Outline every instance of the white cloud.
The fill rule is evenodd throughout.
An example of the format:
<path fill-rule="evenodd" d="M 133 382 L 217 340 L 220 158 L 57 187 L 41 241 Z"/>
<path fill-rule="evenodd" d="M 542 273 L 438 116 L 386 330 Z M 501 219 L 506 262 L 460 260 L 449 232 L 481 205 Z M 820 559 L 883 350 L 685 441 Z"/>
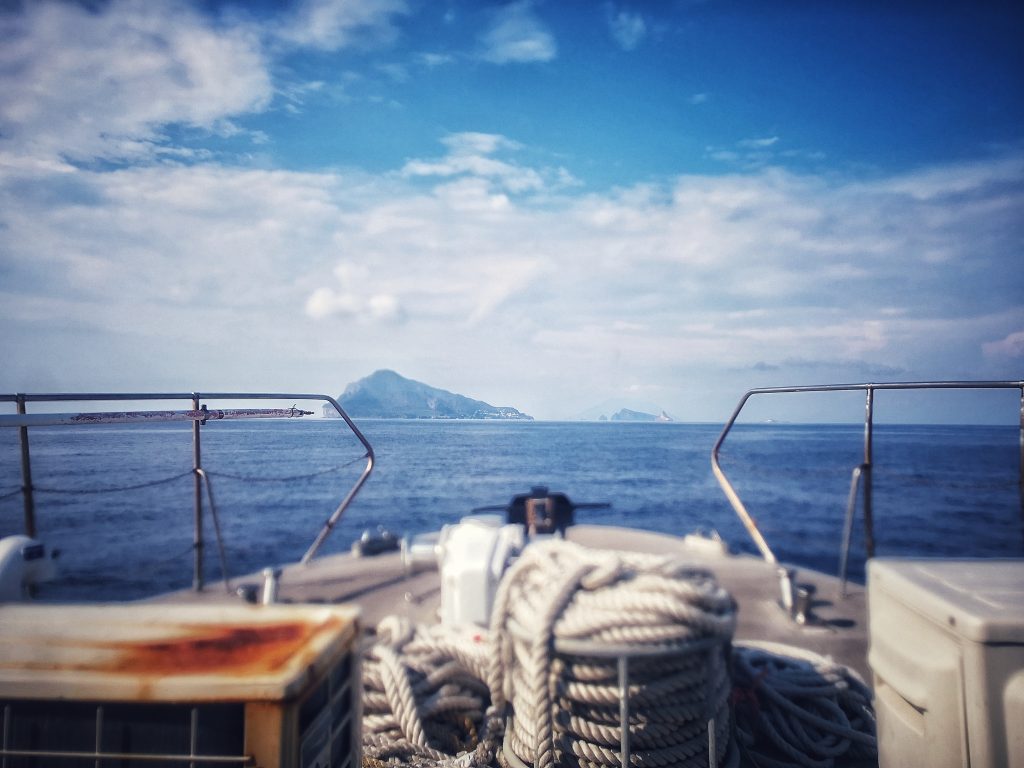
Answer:
<path fill-rule="evenodd" d="M 623 10 L 617 10 L 609 3 L 606 7 L 606 17 L 610 33 L 615 41 L 623 50 L 630 51 L 635 49 L 647 34 L 647 25 L 641 14 Z"/>
<path fill-rule="evenodd" d="M 875 184 L 877 190 L 910 197 L 923 201 L 944 197 L 969 194 L 1000 184 L 1017 184 L 1024 176 L 1024 157 L 1018 153 L 1002 157 L 983 163 L 962 163 L 937 169 L 931 168 L 909 172 Z"/>
<path fill-rule="evenodd" d="M 718 150 L 708 146 L 707 150 L 709 158 L 725 162 L 734 162 L 740 159 L 739 153 L 731 150 Z"/>
<path fill-rule="evenodd" d="M 738 141 L 738 146 L 749 149 L 761 149 L 771 147 L 778 143 L 780 137 L 774 136 L 769 137 L 753 138 Z"/>
<path fill-rule="evenodd" d="M 449 148 L 452 154 L 461 156 L 477 154 L 492 154 L 501 149 L 517 150 L 521 148 L 520 144 L 499 134 L 492 134 L 477 132 L 461 132 L 446 136 L 442 139 L 442 143 Z"/>
<path fill-rule="evenodd" d="M 379 65 L 378 69 L 395 83 L 406 83 L 409 79 L 408 69 L 404 65 L 395 63 Z"/>
<path fill-rule="evenodd" d="M 388 322 L 399 322 L 404 319 L 404 313 L 397 298 L 389 294 L 375 294 L 367 298 L 357 293 L 344 291 L 322 286 L 312 292 L 305 303 L 305 312 L 311 318 L 318 320 L 333 317 L 349 318 L 362 323 L 377 321 Z"/>
<path fill-rule="evenodd" d="M 276 90 L 277 94 L 285 100 L 285 110 L 292 114 L 300 114 L 307 100 L 311 97 L 323 92 L 326 87 L 326 82 L 319 80 L 313 80 L 299 83 L 285 83 L 278 86 Z"/>
<path fill-rule="evenodd" d="M 536 14 L 531 0 L 521 0 L 505 6 L 496 12 L 488 28 L 481 36 L 481 58 L 495 64 L 543 62 L 554 60 L 557 54 L 557 46 L 553 35 Z"/>
<path fill-rule="evenodd" d="M 305 314 L 316 320 L 332 317 L 352 320 L 361 324 L 374 323 L 399 323 L 405 320 L 406 314 L 399 297 L 391 293 L 371 293 L 375 285 L 379 287 L 380 283 L 374 280 L 367 265 L 346 260 L 339 263 L 333 269 L 334 285 L 317 287 L 309 296 L 305 304 Z"/>
<path fill-rule="evenodd" d="M 727 147 L 711 145 L 705 147 L 705 152 L 707 157 L 747 171 L 752 171 L 778 165 L 789 167 L 802 167 L 820 168 L 827 155 L 819 150 L 803 148 L 781 149 L 782 138 L 776 136 L 763 136 L 740 140 Z M 691 98 L 693 104 L 702 103 L 705 99 L 694 102 Z"/>
<path fill-rule="evenodd" d="M 315 290 L 306 301 L 305 310 L 308 315 L 315 319 L 320 319 L 334 315 L 357 315 L 360 309 L 360 303 L 358 297 L 349 293 L 341 293 L 327 287 L 320 287 Z"/>
<path fill-rule="evenodd" d="M 0 93 L 0 150 L 45 161 L 66 158 L 76 160 L 150 157 L 163 141 L 162 127 L 174 123 L 220 132 L 230 128 L 229 117 L 266 108 L 272 96 L 272 87 L 256 31 L 243 25 L 225 30 L 181 1 L 114 0 L 92 11 L 72 3 L 27 3 L 21 13 L 0 13 Z"/>
<path fill-rule="evenodd" d="M 267 33 L 274 38 L 294 46 L 331 51 L 354 45 L 364 46 L 371 42 L 379 43 L 392 40 L 396 33 L 393 25 L 394 17 L 408 13 L 408 8 L 405 0 L 299 0 L 294 9 L 267 28 Z"/>
<path fill-rule="evenodd" d="M 424 65 L 430 68 L 434 68 L 454 63 L 456 60 L 455 56 L 450 54 L 431 52 L 424 52 L 417 57 Z"/>
<path fill-rule="evenodd" d="M 539 191 L 549 186 L 563 187 L 576 182 L 565 168 L 539 170 L 492 157 L 502 150 L 515 151 L 521 148 L 519 144 L 500 135 L 474 132 L 464 132 L 447 136 L 442 141 L 449 149 L 449 154 L 441 158 L 426 160 L 419 159 L 408 161 L 402 169 L 402 174 L 407 177 L 456 177 L 468 175 L 480 180 L 487 179 L 500 188 L 511 193 L 522 193 Z M 449 189 L 462 189 L 466 187 L 455 187 Z"/>
<path fill-rule="evenodd" d="M 375 294 L 368 299 L 368 308 L 372 316 L 378 320 L 392 321 L 401 319 L 404 315 L 399 302 L 395 296 L 388 294 Z"/>
<path fill-rule="evenodd" d="M 987 357 L 1000 358 L 1004 358 L 1014 360 L 1024 360 L 1024 330 L 1020 330 L 1011 333 L 1002 339 L 995 341 L 984 342 L 982 345 L 983 352 Z"/>

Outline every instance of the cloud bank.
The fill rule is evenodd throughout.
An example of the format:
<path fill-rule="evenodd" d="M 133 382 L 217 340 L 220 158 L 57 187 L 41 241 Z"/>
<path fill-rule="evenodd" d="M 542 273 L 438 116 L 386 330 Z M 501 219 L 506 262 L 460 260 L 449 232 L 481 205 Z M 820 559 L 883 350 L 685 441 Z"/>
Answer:
<path fill-rule="evenodd" d="M 134 162 L 171 158 L 196 159 L 194 154 L 171 141 L 168 130 L 177 127 L 228 137 L 243 132 L 234 119 L 269 109 L 277 91 L 272 74 L 274 56 L 293 48 L 333 51 L 350 46 L 384 45 L 395 36 L 393 21 L 408 12 L 403 0 L 302 0 L 270 21 L 246 19 L 237 8 L 226 6 L 227 19 L 203 12 L 184 0 L 112 0 L 92 8 L 74 3 L 46 0 L 25 4 L 23 11 L 0 12 L 0 151 L 5 162 L 25 165 L 99 161 Z"/>
<path fill-rule="evenodd" d="M 118 160 L 151 158 L 165 149 L 165 126 L 175 124 L 213 132 L 234 132 L 231 117 L 266 108 L 274 91 L 256 30 L 242 26 L 221 28 L 187 4 L 175 2 L 148 3 L 137 0 L 115 0 L 95 11 L 70 3 L 43 2 L 26 4 L 23 13 L 0 13 L 0 91 L 0 153 L 47 162 L 66 160 Z"/>
<path fill-rule="evenodd" d="M 529 362 L 539 369 L 587 371 L 587 383 L 548 385 L 550 400 L 529 405 L 558 415 L 571 389 L 612 389 L 748 370 L 792 369 L 792 362 L 919 372 L 923 375 L 1008 376 L 1019 363 L 1024 320 L 1024 278 L 1000 271 L 1022 247 L 1023 185 L 1008 178 L 1017 156 L 975 163 L 968 181 L 959 165 L 868 181 L 844 182 L 772 169 L 750 175 L 679 177 L 664 185 L 637 185 L 598 195 L 564 191 L 548 171 L 497 160 L 495 153 L 515 152 L 516 143 L 500 135 L 462 134 L 447 137 L 448 156 L 410 161 L 400 173 L 380 175 L 249 170 L 209 164 L 23 175 L 7 167 L 0 188 L 4 283 L 0 325 L 27 334 L 40 323 L 58 333 L 78 328 L 142 338 L 159 347 L 216 334 L 257 336 L 262 352 L 286 351 L 294 339 L 318 338 L 304 354 L 327 359 L 340 341 L 356 359 L 380 361 L 380 350 L 434 373 L 499 383 Z M 964 370 L 942 369 L 952 352 Z M 435 354 L 439 344 L 459 355 Z"/>
<path fill-rule="evenodd" d="M 741 172 L 679 175 L 600 191 L 586 189 L 564 165 L 501 133 L 458 129 L 440 137 L 437 148 L 375 173 L 345 168 L 305 172 L 234 165 L 174 139 L 183 129 L 225 136 L 245 132 L 241 120 L 323 86 L 317 80 L 286 94 L 274 78 L 275 57 L 295 46 L 324 50 L 389 42 L 408 7 L 398 0 L 346 3 L 303 0 L 270 23 L 218 17 L 179 1 L 114 0 L 91 11 L 70 3 L 40 2 L 0 20 L 0 322 L 1 388 L 8 390 L 66 388 L 68 371 L 82 388 L 238 388 L 238 375 L 255 370 L 283 388 L 338 390 L 346 382 L 384 365 L 449 388 L 463 388 L 545 417 L 564 417 L 617 392 L 658 391 L 679 418 L 707 418 L 685 408 L 697 389 L 707 402 L 765 380 L 861 378 L 1019 378 L 1024 334 L 1024 216 L 1024 149 L 1013 147 L 975 159 L 886 174 L 794 173 L 779 166 L 786 142 L 773 134 L 756 135 L 727 147 Z M 531 2 L 516 2 L 493 12 L 479 41 L 482 58 L 497 65 L 549 61 L 558 55 L 554 37 Z M 643 17 L 621 10 L 609 15 L 609 28 L 626 50 L 645 39 Z M 202 371 L 204 382 L 181 381 L 182 372 Z"/>

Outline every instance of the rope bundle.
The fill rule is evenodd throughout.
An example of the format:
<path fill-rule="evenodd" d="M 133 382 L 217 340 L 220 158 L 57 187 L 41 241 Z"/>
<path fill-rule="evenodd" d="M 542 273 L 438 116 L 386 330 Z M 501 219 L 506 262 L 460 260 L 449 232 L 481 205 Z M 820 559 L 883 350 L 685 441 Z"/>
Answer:
<path fill-rule="evenodd" d="M 758 766 L 803 766 L 807 768 L 831 768 L 840 756 L 877 761 L 874 713 L 871 704 L 871 692 L 855 672 L 826 658 L 798 648 L 762 643 L 734 647 L 733 655 L 734 695 L 737 739 L 747 756 Z"/>
<path fill-rule="evenodd" d="M 377 642 L 366 653 L 363 672 L 363 766 L 471 768 L 526 761 L 536 768 L 620 766 L 621 732 L 618 654 L 628 655 L 628 717 L 630 764 L 634 766 L 716 768 L 739 760 L 738 750 L 729 749 L 731 730 L 750 764 L 764 768 L 830 768 L 838 757 L 871 759 L 877 756 L 870 691 L 855 673 L 820 656 L 786 645 L 745 643 L 728 651 L 736 621 L 735 603 L 710 574 L 687 567 L 675 558 L 589 550 L 563 541 L 533 542 L 504 576 L 498 589 L 488 637 L 437 625 L 413 627 L 408 621 L 391 616 L 379 624 Z M 713 719 L 717 764 L 709 767 L 708 726 Z M 499 752 L 507 715 L 509 731 Z"/>
<path fill-rule="evenodd" d="M 520 759 L 540 768 L 564 764 L 592 767 L 620 764 L 620 703 L 616 649 L 628 645 L 630 685 L 628 690 L 631 762 L 638 766 L 708 766 L 708 722 L 713 718 L 721 765 L 729 742 L 729 676 L 724 652 L 735 627 L 735 606 L 730 596 L 705 572 L 695 571 L 674 558 L 595 551 L 560 541 L 532 543 L 501 581 L 491 622 L 495 646 L 491 659 L 490 686 L 499 710 L 508 703 L 515 712 L 506 745 Z M 566 648 L 584 639 L 594 651 L 555 652 L 556 642 Z M 641 659 L 644 651 L 659 654 Z"/>
<path fill-rule="evenodd" d="M 391 615 L 378 625 L 376 643 L 365 653 L 363 665 L 363 749 L 367 764 L 381 764 L 385 761 L 413 766 L 461 765 L 487 765 L 491 763 L 502 723 L 498 714 L 486 712 L 490 696 L 484 681 L 488 665 L 486 644 L 482 639 L 478 642 L 441 625 L 414 627 L 406 620 Z M 456 762 L 451 756 L 468 752 L 464 758 Z"/>

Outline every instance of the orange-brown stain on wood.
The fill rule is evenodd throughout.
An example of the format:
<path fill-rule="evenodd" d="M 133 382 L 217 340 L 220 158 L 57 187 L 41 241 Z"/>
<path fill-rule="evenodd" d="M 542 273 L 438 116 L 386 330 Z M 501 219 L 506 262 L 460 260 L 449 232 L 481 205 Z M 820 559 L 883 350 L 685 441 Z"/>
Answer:
<path fill-rule="evenodd" d="M 243 676 L 274 672 L 282 668 L 297 654 L 302 653 L 310 641 L 319 634 L 335 632 L 342 624 L 338 617 L 330 617 L 325 621 L 315 624 L 300 621 L 268 624 L 214 626 L 206 625 L 180 625 L 186 635 L 161 640 L 128 642 L 105 646 L 118 652 L 107 667 L 108 671 L 126 674 L 172 676 L 179 675 L 227 674 Z"/>

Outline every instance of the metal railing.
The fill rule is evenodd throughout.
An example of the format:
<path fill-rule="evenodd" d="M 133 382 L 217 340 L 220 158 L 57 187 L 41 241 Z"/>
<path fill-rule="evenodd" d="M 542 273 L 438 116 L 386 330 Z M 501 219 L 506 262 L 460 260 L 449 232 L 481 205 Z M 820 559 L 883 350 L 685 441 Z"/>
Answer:
<path fill-rule="evenodd" d="M 19 434 L 25 535 L 35 537 L 36 529 L 29 432 L 30 427 L 152 422 L 157 421 L 188 421 L 192 423 L 192 442 L 194 486 L 193 589 L 199 591 L 204 587 L 203 558 L 204 546 L 203 525 L 204 509 L 203 496 L 204 486 L 214 514 L 209 478 L 202 465 L 201 427 L 211 420 L 250 418 L 285 418 L 312 414 L 295 408 L 273 409 L 208 409 L 206 402 L 266 400 L 293 401 L 321 401 L 330 405 L 365 449 L 366 464 L 357 480 L 325 522 L 300 562 L 307 563 L 313 558 L 371 474 L 375 460 L 372 446 L 335 399 L 327 395 L 311 393 L 182 393 L 98 393 L 0 394 L 0 402 L 15 403 L 17 414 L 0 417 L 0 427 L 17 427 Z M 148 401 L 189 401 L 192 409 L 184 411 L 127 411 L 96 413 L 28 413 L 27 404 L 32 403 L 142 402 Z M 218 527 L 218 545 L 222 548 Z"/>
<path fill-rule="evenodd" d="M 1016 389 L 1020 391 L 1019 436 L 1020 454 L 1018 479 L 1021 522 L 1024 527 L 1024 381 L 955 381 L 875 383 L 758 388 L 750 390 L 743 395 L 723 429 L 712 450 L 711 460 L 713 472 L 727 498 L 765 560 L 775 564 L 778 560 L 720 465 L 720 449 L 749 399 L 755 395 L 861 391 L 865 392 L 865 406 L 863 462 L 852 469 L 840 557 L 840 576 L 845 590 L 849 551 L 858 492 L 862 499 L 865 531 L 865 550 L 868 558 L 873 557 L 875 549 L 872 492 L 874 410 L 875 392 L 886 390 L 941 390 Z"/>

